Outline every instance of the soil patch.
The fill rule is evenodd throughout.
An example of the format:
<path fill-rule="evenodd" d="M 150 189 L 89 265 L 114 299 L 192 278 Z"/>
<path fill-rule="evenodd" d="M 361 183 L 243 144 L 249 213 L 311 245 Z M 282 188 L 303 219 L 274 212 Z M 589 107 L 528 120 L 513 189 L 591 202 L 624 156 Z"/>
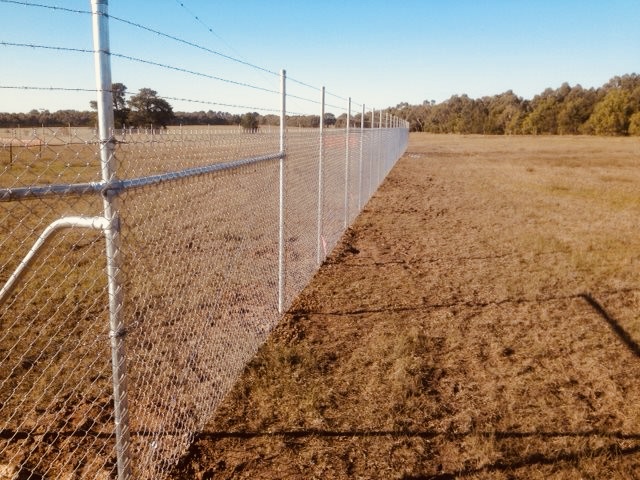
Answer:
<path fill-rule="evenodd" d="M 270 337 L 172 475 L 176 478 L 243 478 L 509 479 L 640 478 L 640 140 L 627 138 L 441 136 L 418 134 L 411 136 L 410 147 L 331 256 Z"/>

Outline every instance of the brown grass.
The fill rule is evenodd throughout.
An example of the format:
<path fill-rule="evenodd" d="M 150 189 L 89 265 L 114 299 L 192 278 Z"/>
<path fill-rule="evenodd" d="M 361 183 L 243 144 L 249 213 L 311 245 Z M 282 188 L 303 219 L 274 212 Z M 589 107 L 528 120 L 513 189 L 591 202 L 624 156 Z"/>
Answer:
<path fill-rule="evenodd" d="M 437 136 L 415 133 L 407 152 L 308 288 L 301 295 L 174 472 L 174 478 L 252 478 L 509 479 L 640 478 L 640 228 L 640 142 L 630 138 Z"/>

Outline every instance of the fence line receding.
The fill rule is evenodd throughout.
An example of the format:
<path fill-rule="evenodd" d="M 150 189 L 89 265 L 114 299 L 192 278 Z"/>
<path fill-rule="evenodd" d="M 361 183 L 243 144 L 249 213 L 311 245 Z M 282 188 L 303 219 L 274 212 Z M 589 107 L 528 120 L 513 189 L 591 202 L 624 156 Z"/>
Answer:
<path fill-rule="evenodd" d="M 286 74 L 281 72 L 280 127 L 247 132 L 225 128 L 113 129 L 107 0 L 92 0 L 99 124 L 97 129 L 68 127 L 1 131 L 0 149 L 0 478 L 162 479 L 187 449 L 291 303 L 308 282 L 408 146 L 408 123 L 364 106 L 354 117 L 351 98 L 345 99 L 346 127 L 325 126 L 325 88 L 318 102 L 319 128 L 286 128 L 287 103 Z"/>

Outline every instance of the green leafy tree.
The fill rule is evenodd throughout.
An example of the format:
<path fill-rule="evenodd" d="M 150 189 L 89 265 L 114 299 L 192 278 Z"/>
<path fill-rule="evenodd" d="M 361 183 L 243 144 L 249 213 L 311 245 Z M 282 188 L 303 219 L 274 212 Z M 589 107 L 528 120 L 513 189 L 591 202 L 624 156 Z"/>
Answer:
<path fill-rule="evenodd" d="M 555 93 L 552 89 L 548 88 L 540 95 L 535 96 L 531 103 L 531 111 L 524 120 L 522 126 L 523 133 L 532 134 L 557 134 L 557 117 L 560 107 L 560 103 Z"/>
<path fill-rule="evenodd" d="M 628 132 L 630 135 L 639 136 L 640 136 L 640 111 L 635 113 L 630 117 Z"/>
<path fill-rule="evenodd" d="M 607 93 L 603 100 L 596 105 L 593 112 L 588 121 L 588 128 L 597 135 L 625 135 L 629 133 L 630 119 L 632 112 L 632 107 L 630 103 L 630 93 L 626 90 L 619 88 L 613 88 Z"/>
<path fill-rule="evenodd" d="M 157 92 L 149 88 L 141 88 L 138 94 L 133 96 L 126 102 L 130 110 L 128 117 L 128 122 L 134 126 L 147 126 L 151 125 L 165 127 L 175 118 L 171 105 L 164 99 L 158 97 Z"/>
<path fill-rule="evenodd" d="M 511 89 L 501 94 L 491 97 L 485 98 L 484 103 L 486 106 L 486 117 L 482 132 L 477 133 L 496 134 L 514 134 L 518 133 L 524 114 L 524 104 L 522 98 L 518 97 Z"/>
<path fill-rule="evenodd" d="M 580 85 L 576 85 L 565 97 L 558 113 L 557 121 L 559 134 L 577 134 L 583 131 L 583 126 L 588 120 L 594 109 L 597 99 L 597 92 L 593 89 L 585 90 Z"/>

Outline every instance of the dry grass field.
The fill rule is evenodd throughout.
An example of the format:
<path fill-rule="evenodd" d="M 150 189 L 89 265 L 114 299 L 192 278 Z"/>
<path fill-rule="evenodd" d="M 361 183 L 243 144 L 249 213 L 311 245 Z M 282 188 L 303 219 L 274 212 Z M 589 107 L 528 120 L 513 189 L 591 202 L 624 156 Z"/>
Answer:
<path fill-rule="evenodd" d="M 173 473 L 175 479 L 235 478 L 240 479 L 517 479 L 640 479 L 640 142 L 637 138 L 436 136 L 414 133 L 408 150 L 326 263 L 286 315 Z"/>

